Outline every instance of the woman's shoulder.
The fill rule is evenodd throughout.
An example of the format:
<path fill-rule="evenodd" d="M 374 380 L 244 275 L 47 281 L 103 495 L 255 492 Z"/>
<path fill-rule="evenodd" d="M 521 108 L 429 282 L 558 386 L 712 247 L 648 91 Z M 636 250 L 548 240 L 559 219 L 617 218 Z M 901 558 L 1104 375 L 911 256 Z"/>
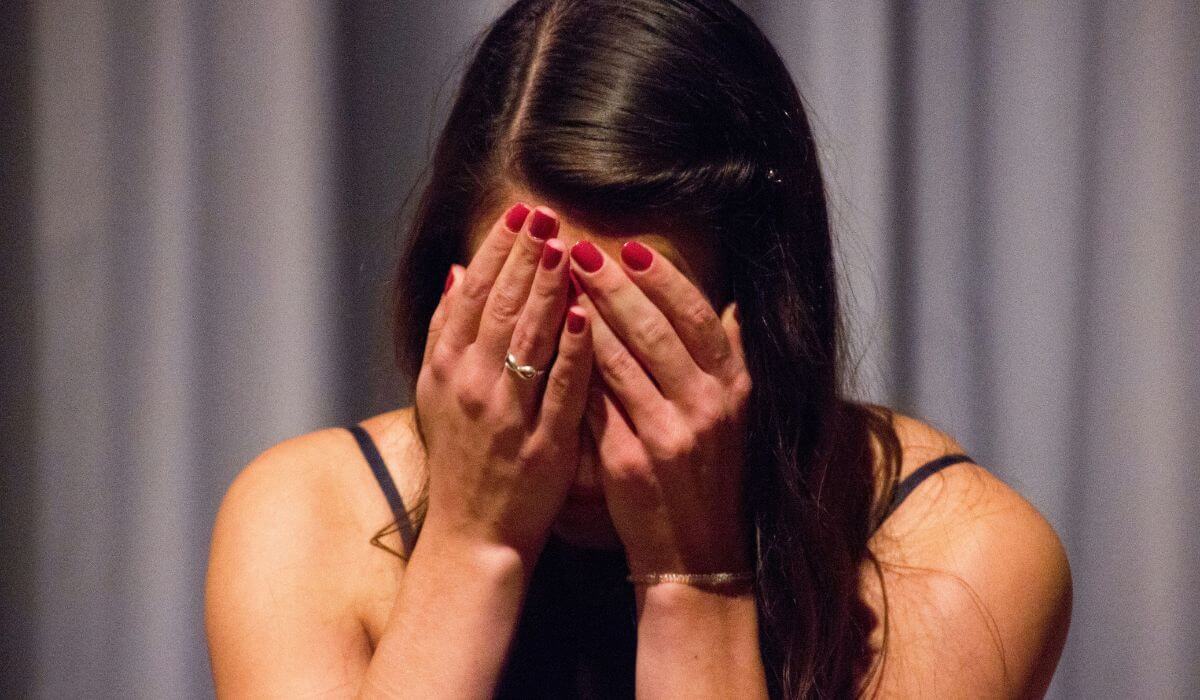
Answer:
<path fill-rule="evenodd" d="M 906 635 L 928 627 L 931 612 L 955 629 L 942 631 L 964 644 L 942 650 L 945 664 L 967 663 L 953 654 L 974 654 L 999 642 L 1004 664 L 1000 668 L 980 670 L 981 675 L 1030 689 L 1046 687 L 1061 649 L 1070 615 L 1072 588 L 1067 552 L 1052 524 L 1020 493 L 997 476 L 995 465 L 963 462 L 941 470 L 921 482 L 875 533 L 869 546 L 881 564 L 895 625 L 891 627 L 896 649 L 919 643 Z M 903 450 L 902 479 L 942 454 L 968 453 L 953 436 L 922 419 L 896 414 L 893 422 Z M 863 578 L 865 596 L 882 616 L 876 577 L 867 563 Z M 928 660 L 909 659 L 914 666 Z"/>
<path fill-rule="evenodd" d="M 237 473 L 227 488 L 213 523 L 205 588 L 205 623 L 210 643 L 226 668 L 233 668 L 269 649 L 288 649 L 296 666 L 327 663 L 330 659 L 320 655 L 329 646 L 338 648 L 336 668 L 327 668 L 330 679 L 346 671 L 345 660 L 370 658 L 371 638 L 364 627 L 364 611 L 373 611 L 372 620 L 385 620 L 398 559 L 368 544 L 370 535 L 392 520 L 387 502 L 352 433 L 343 426 L 333 426 L 290 437 L 263 450 Z M 388 469 L 403 494 L 408 488 L 406 412 L 398 409 L 361 421 L 383 454 Z"/>
<path fill-rule="evenodd" d="M 255 616 L 253 605 L 284 607 L 354 623 L 343 632 L 345 640 L 364 639 L 361 623 L 364 609 L 389 605 L 386 585 L 403 567 L 402 560 L 370 544 L 371 536 L 395 521 L 389 505 L 353 434 L 343 426 L 331 426 L 291 437 L 266 448 L 240 470 L 226 489 L 213 524 L 206 589 L 209 628 L 232 625 L 244 615 Z M 410 503 L 420 488 L 419 461 L 411 458 L 415 437 L 409 408 L 390 411 L 359 421 L 382 455 L 389 475 L 403 498 Z M 394 549 L 401 547 L 397 533 L 381 537 L 381 543 Z"/>
<path fill-rule="evenodd" d="M 901 462 L 897 482 L 904 481 L 925 465 L 947 455 L 966 455 L 973 460 L 958 462 L 930 474 L 904 500 L 902 504 L 879 526 L 883 535 L 907 533 L 906 540 L 911 540 L 911 531 L 922 523 L 939 522 L 945 525 L 957 519 L 968 519 L 982 511 L 1001 509 L 1023 518 L 1040 519 L 1041 515 L 1027 499 L 998 476 L 993 465 L 982 464 L 950 434 L 929 421 L 891 410 L 892 421 L 901 449 Z"/>
<path fill-rule="evenodd" d="M 967 530 L 978 531 L 983 528 L 993 528 L 1006 539 L 1033 540 L 1044 546 L 1061 546 L 1053 527 L 1027 498 L 1000 478 L 994 465 L 964 460 L 932 473 L 911 491 L 901 504 L 880 526 L 875 539 L 876 546 L 903 561 L 906 552 L 914 552 L 926 547 L 943 548 L 962 542 L 961 533 Z M 926 420 L 892 411 L 892 420 L 901 448 L 901 463 L 898 482 L 908 478 L 924 465 L 946 455 L 964 454 L 975 459 L 951 434 Z"/>
<path fill-rule="evenodd" d="M 369 525 L 376 529 L 390 518 L 390 506 L 361 446 L 346 424 L 322 428 L 288 438 L 265 449 L 234 478 L 229 490 L 262 492 L 262 498 L 294 503 L 318 521 L 334 529 L 361 531 Z M 406 504 L 411 504 L 419 492 L 421 484 L 419 448 L 411 406 L 386 411 L 356 422 L 367 434 L 370 444 L 381 455 L 389 478 Z"/>
<path fill-rule="evenodd" d="M 293 563 L 310 562 L 323 568 L 340 561 L 344 564 L 360 555 L 365 541 L 357 535 L 376 532 L 393 520 L 390 506 L 355 437 L 345 426 L 330 426 L 291 437 L 266 448 L 237 473 L 224 494 L 214 525 L 214 537 L 248 550 L 245 554 L 288 558 Z M 378 414 L 359 422 L 383 458 L 389 476 L 406 503 L 411 503 L 420 489 L 419 460 L 413 458 L 416 441 L 409 407 Z"/>

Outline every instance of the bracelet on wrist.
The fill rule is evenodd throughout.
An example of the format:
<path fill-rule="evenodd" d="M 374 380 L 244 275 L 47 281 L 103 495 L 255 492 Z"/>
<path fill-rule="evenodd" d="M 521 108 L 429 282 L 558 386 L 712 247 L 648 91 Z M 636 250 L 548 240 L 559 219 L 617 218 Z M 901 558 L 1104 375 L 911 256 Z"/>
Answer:
<path fill-rule="evenodd" d="M 627 582 L 637 584 L 653 584 L 667 582 L 681 583 L 690 585 L 709 586 L 749 583 L 755 579 L 755 571 L 741 571 L 739 572 L 724 572 L 701 574 L 677 573 L 657 573 L 631 574 L 626 577 Z"/>

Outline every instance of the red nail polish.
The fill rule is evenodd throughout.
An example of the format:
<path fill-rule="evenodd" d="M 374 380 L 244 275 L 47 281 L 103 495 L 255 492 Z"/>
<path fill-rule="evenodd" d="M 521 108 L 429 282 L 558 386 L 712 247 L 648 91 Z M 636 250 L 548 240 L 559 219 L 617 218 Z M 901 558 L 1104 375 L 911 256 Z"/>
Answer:
<path fill-rule="evenodd" d="M 516 232 L 521 229 L 530 210 L 525 204 L 517 202 L 509 209 L 505 216 L 505 224 L 509 231 Z"/>
<path fill-rule="evenodd" d="M 632 269 L 636 271 L 645 271 L 650 265 L 653 258 L 653 252 L 647 247 L 635 240 L 630 240 L 622 245 L 621 252 L 621 257 L 624 263 Z"/>
<path fill-rule="evenodd" d="M 578 302 L 578 297 L 581 292 L 582 288 L 577 279 L 572 269 L 568 267 L 568 271 L 570 290 L 570 302 L 573 304 Z"/>
<path fill-rule="evenodd" d="M 600 269 L 603 263 L 603 256 L 595 246 L 589 241 L 583 240 L 574 244 L 571 249 L 571 256 L 580 267 L 589 273 L 593 273 Z"/>
<path fill-rule="evenodd" d="M 558 221 L 556 217 L 546 213 L 539 209 L 533 210 L 533 217 L 530 223 L 530 234 L 536 238 L 542 240 L 546 240 L 556 236 L 558 227 Z"/>
<path fill-rule="evenodd" d="M 541 259 L 541 263 L 544 268 L 549 270 L 556 268 L 562 258 L 564 251 L 562 243 L 556 239 L 552 239 L 547 242 L 543 249 Z"/>
<path fill-rule="evenodd" d="M 448 292 L 451 287 L 453 283 L 453 269 L 451 268 L 446 277 L 443 291 L 443 295 Z"/>
<path fill-rule="evenodd" d="M 585 320 L 584 315 L 578 312 L 575 308 L 571 308 L 568 312 L 566 323 L 568 331 L 573 334 L 577 334 L 583 331 Z"/>

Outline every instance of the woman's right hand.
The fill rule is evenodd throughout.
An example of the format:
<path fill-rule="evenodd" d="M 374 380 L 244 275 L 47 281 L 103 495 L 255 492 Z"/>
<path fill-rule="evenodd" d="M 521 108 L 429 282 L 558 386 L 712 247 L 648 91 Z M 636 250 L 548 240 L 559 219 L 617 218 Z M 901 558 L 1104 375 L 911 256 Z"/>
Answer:
<path fill-rule="evenodd" d="M 429 485 L 429 505 L 422 531 L 468 544 L 499 545 L 512 548 L 532 568 L 577 471 L 580 430 L 592 360 L 592 346 L 586 310 L 574 305 L 563 323 L 568 300 L 567 255 L 557 236 L 558 216 L 546 206 L 529 209 L 517 203 L 496 221 L 466 268 L 452 266 L 442 298 L 431 319 L 423 363 L 416 385 L 416 410 L 425 442 Z M 533 380 L 522 379 L 505 368 L 505 356 L 511 350 L 518 362 L 548 371 Z"/>

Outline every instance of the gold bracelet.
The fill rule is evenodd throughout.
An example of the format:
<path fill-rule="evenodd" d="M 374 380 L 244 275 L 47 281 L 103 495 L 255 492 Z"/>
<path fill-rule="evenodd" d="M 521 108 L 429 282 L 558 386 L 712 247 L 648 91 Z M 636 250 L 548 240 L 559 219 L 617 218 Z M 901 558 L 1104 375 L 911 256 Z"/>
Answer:
<path fill-rule="evenodd" d="M 746 583 L 754 580 L 755 571 L 743 571 L 741 572 L 726 572 L 702 574 L 672 573 L 651 573 L 635 575 L 631 574 L 626 577 L 627 581 L 636 584 L 653 584 L 663 582 L 674 582 L 692 585 L 717 585 L 737 583 Z"/>

